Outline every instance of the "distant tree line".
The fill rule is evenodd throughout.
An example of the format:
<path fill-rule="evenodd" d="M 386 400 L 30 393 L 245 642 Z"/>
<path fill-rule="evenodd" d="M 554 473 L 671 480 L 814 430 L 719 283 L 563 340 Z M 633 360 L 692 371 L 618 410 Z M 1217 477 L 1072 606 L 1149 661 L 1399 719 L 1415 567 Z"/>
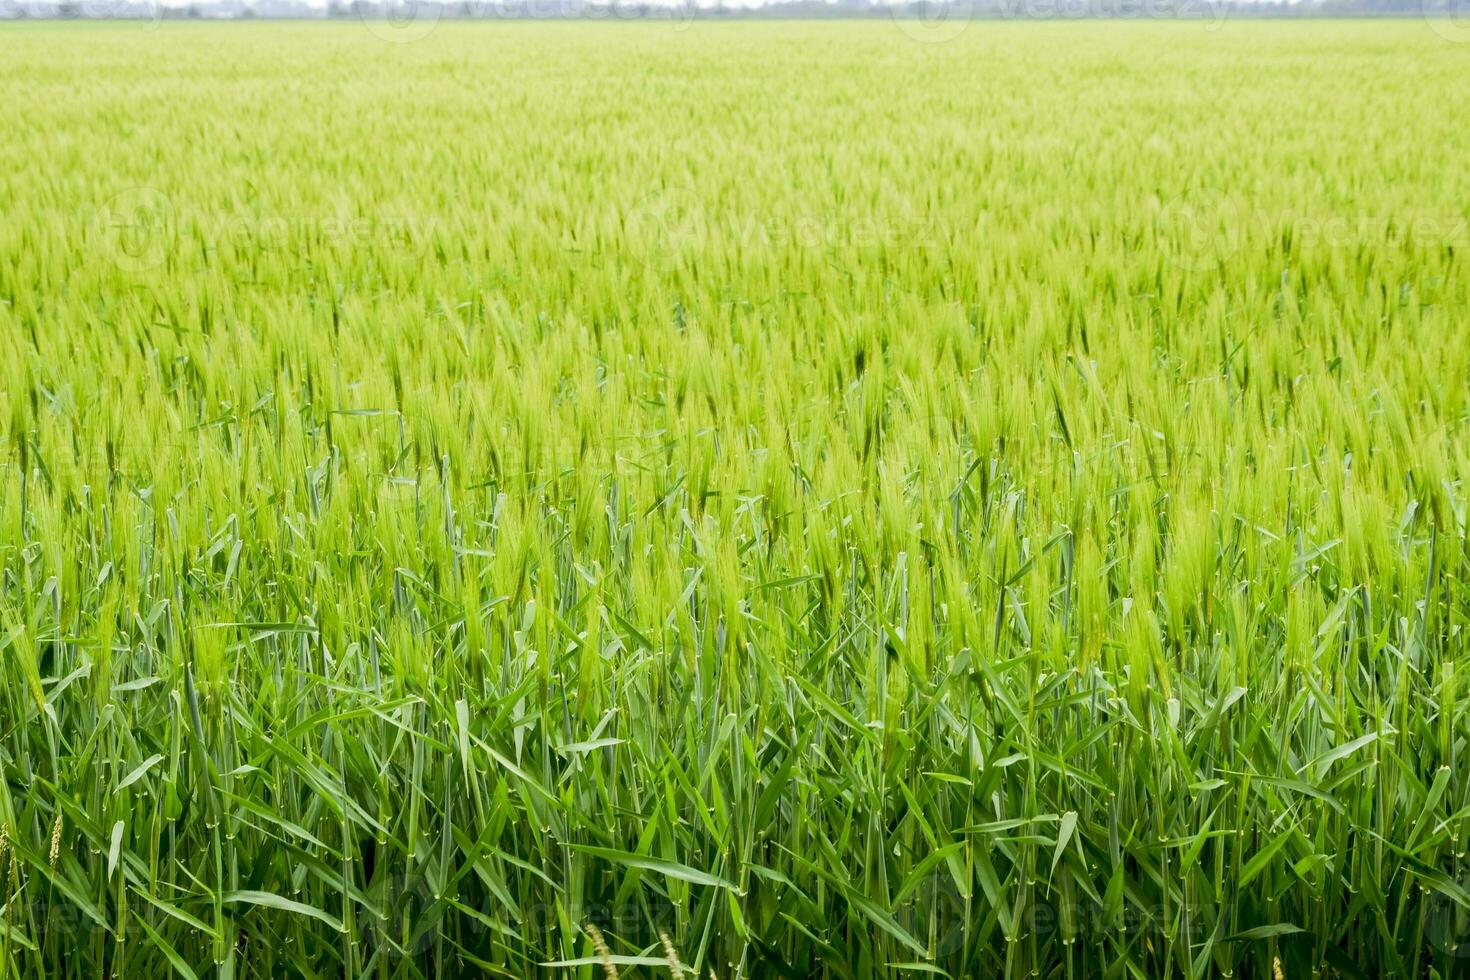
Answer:
<path fill-rule="evenodd" d="M 186 4 L 139 0 L 0 0 L 0 19 L 47 18 L 72 19 L 192 19 L 321 18 L 364 19 L 401 16 L 427 10 L 442 19 L 524 20 L 753 19 L 846 19 L 908 17 L 933 20 L 956 17 L 980 19 L 1085 19 L 1276 18 L 1445 15 L 1465 14 L 1470 0 L 1163 0 L 898 0 L 879 2 L 864 0 L 776 0 L 756 6 L 734 6 L 723 2 L 661 3 L 633 0 L 330 0 L 325 8 L 296 0 L 195 0 Z"/>

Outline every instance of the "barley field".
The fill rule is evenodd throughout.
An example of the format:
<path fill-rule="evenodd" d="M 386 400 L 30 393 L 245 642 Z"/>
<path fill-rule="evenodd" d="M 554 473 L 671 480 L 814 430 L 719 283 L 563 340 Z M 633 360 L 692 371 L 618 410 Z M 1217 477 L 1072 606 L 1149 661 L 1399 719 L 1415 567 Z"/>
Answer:
<path fill-rule="evenodd" d="M 1 24 L 0 31 L 0 860 L 0 977 L 1298 977 L 1455 976 L 1470 972 L 1470 701 L 1470 50 L 1424 22 L 910 23 Z"/>

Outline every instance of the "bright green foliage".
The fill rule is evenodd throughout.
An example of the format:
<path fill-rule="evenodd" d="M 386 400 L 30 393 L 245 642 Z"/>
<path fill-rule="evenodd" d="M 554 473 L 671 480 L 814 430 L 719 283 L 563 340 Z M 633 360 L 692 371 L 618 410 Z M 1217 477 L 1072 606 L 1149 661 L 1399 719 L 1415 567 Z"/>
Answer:
<path fill-rule="evenodd" d="M 413 44 L 388 44 L 363 25 L 7 25 L 0 41 L 0 774 L 0 976 L 601 976 L 585 923 L 598 924 L 627 976 L 657 972 L 661 930 L 700 976 L 1209 977 L 1456 973 L 1470 929 L 1466 686 L 1470 684 L 1470 168 L 1470 55 L 1420 23 L 971 24 L 946 44 L 922 44 L 888 21 L 856 24 L 441 24 Z"/>

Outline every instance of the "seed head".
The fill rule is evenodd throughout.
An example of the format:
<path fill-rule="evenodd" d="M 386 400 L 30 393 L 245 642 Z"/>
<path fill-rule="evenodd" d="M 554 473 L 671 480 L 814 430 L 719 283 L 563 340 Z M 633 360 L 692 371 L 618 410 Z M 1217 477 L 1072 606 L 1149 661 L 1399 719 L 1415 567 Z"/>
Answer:
<path fill-rule="evenodd" d="M 684 973 L 684 969 L 679 957 L 677 951 L 667 933 L 660 931 L 660 939 L 671 976 L 676 980 L 682 980 Z"/>
<path fill-rule="evenodd" d="M 1273 957 L 1273 976 L 1274 980 L 1284 980 L 1284 974 L 1279 957 Z"/>
<path fill-rule="evenodd" d="M 603 965 L 606 980 L 619 980 L 619 974 L 612 960 L 612 954 L 600 929 L 594 923 L 587 923 L 585 929 L 593 944 L 595 950 Z"/>
<path fill-rule="evenodd" d="M 49 855 L 50 868 L 54 871 L 59 857 L 62 825 L 62 814 L 58 811 L 52 828 Z"/>

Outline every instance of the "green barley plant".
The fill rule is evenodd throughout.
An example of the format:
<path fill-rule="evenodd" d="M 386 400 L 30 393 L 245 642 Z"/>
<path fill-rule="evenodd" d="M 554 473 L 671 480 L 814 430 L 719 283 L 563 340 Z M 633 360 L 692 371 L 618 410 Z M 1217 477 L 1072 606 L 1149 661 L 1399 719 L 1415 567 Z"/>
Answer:
<path fill-rule="evenodd" d="M 883 23 L 442 23 L 410 44 L 388 44 L 360 24 L 0 24 L 0 578 L 0 977 L 364 977 L 1346 977 L 1463 975 L 1470 950 L 1470 538 L 1470 129 L 1468 53 L 1418 22 L 973 23 L 938 45 Z"/>

